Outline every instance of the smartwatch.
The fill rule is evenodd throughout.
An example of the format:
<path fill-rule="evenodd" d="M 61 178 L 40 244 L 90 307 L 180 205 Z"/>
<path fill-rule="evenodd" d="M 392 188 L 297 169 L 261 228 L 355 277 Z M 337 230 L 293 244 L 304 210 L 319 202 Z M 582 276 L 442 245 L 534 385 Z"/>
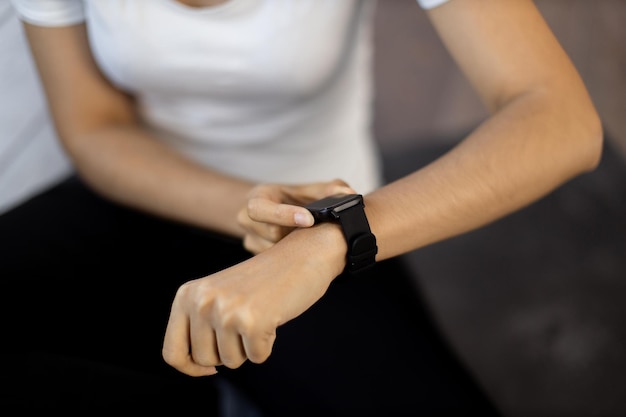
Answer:
<path fill-rule="evenodd" d="M 375 256 L 377 252 L 377 247 L 375 235 L 371 231 L 364 209 L 363 195 L 358 194 L 338 194 L 315 201 L 305 206 L 313 215 L 316 224 L 322 222 L 334 222 L 340 224 L 348 246 L 346 270 L 352 273 L 358 272 L 371 266 L 375 263 Z"/>

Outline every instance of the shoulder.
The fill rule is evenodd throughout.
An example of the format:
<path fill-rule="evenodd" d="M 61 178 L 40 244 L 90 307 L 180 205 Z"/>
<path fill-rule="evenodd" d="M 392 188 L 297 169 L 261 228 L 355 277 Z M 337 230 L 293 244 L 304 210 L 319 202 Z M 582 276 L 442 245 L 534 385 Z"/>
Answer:
<path fill-rule="evenodd" d="M 85 17 L 83 0 L 48 0 L 44 1 L 38 0 L 10 0 L 21 20 L 34 25 L 45 26 L 64 26 L 71 25 L 83 22 Z"/>

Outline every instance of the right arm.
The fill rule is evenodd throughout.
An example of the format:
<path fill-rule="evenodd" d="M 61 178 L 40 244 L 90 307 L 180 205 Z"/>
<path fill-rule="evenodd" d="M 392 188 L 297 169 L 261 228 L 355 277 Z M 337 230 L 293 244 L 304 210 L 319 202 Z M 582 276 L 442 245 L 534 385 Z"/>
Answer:
<path fill-rule="evenodd" d="M 91 54 L 84 24 L 62 27 L 43 27 L 24 23 L 30 45 L 45 91 L 58 134 L 78 173 L 94 190 L 115 201 L 163 217 L 241 237 L 245 232 L 236 220 L 239 209 L 247 204 L 247 196 L 254 184 L 212 171 L 184 157 L 152 137 L 138 122 L 132 98 L 112 86 L 100 72 Z"/>

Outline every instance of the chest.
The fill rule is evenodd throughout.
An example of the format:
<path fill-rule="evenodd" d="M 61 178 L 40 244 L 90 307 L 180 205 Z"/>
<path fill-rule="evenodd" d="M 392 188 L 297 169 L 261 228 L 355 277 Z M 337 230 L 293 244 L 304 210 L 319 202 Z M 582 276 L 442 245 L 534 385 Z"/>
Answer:
<path fill-rule="evenodd" d="M 102 70 L 110 79 L 124 89 L 137 94 L 184 94 L 211 95 L 215 97 L 263 97 L 268 95 L 305 95 L 317 88 L 333 76 L 347 53 L 351 36 L 359 23 L 356 18 L 358 0 L 230 0 L 216 7 L 202 8 L 189 7 L 175 0 L 92 0 L 85 2 L 91 46 Z"/>
<path fill-rule="evenodd" d="M 192 7 L 212 7 L 220 5 L 230 0 L 175 0 L 179 3 Z"/>

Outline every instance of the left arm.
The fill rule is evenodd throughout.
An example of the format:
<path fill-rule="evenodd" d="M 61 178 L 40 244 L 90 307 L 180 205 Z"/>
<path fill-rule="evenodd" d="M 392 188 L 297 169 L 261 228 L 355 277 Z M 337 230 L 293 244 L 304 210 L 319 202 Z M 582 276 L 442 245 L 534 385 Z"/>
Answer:
<path fill-rule="evenodd" d="M 598 164 L 602 146 L 602 131 L 600 121 L 581 78 L 531 0 L 453 0 L 429 11 L 429 16 L 444 43 L 490 111 L 492 115 L 449 153 L 426 167 L 367 196 L 368 215 L 374 231 L 380 242 L 380 258 L 387 258 L 475 229 L 527 205 L 542 197 L 578 174 L 591 170 Z M 406 233 L 407 225 L 417 233 Z"/>

